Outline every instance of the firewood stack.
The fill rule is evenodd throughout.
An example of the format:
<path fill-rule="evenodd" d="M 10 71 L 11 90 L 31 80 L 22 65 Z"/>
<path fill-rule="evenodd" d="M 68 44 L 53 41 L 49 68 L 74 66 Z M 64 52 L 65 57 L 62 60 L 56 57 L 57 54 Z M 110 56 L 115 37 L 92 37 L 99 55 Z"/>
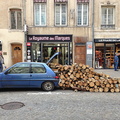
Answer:
<path fill-rule="evenodd" d="M 48 66 L 54 71 L 58 70 L 58 69 L 60 65 L 61 64 L 55 63 L 49 63 Z"/>
<path fill-rule="evenodd" d="M 59 73 L 59 76 L 61 80 L 59 84 L 60 87 L 64 89 L 71 89 L 71 88 L 75 90 L 76 91 L 81 90 L 93 92 L 120 92 L 120 79 L 111 78 L 110 76 L 105 74 L 101 73 L 94 72 L 94 68 L 89 67 L 88 65 L 78 64 L 72 64 L 74 65 L 69 66 L 71 65 L 66 65 L 64 66 L 60 65 L 58 69 Z"/>

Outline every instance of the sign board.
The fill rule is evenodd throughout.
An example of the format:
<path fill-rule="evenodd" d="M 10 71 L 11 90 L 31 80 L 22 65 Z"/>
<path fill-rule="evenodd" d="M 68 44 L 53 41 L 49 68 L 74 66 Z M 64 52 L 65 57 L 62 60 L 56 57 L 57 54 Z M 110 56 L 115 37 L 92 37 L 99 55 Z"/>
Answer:
<path fill-rule="evenodd" d="M 72 35 L 28 35 L 27 38 L 27 42 L 72 42 Z"/>
<path fill-rule="evenodd" d="M 94 42 L 97 43 L 106 43 L 104 42 L 109 43 L 120 42 L 120 39 L 119 38 L 115 38 L 105 39 L 100 38 L 102 39 L 94 39 Z"/>
<path fill-rule="evenodd" d="M 92 63 L 93 51 L 93 47 L 92 42 L 87 42 L 86 45 L 86 52 L 87 50 L 86 59 L 86 64 L 90 66 L 91 67 L 92 67 Z"/>

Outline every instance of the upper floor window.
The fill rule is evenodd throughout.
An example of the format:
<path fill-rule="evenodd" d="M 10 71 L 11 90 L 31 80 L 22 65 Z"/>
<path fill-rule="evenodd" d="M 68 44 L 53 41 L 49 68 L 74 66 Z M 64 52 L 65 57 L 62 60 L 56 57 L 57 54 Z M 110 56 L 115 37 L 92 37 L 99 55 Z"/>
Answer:
<path fill-rule="evenodd" d="M 83 26 L 81 25 L 85 26 L 88 25 L 88 3 L 80 3 L 78 4 L 77 13 L 77 25 L 79 26 Z"/>
<path fill-rule="evenodd" d="M 45 26 L 46 24 L 46 3 L 34 3 L 34 10 L 35 22 L 35 26 Z"/>
<path fill-rule="evenodd" d="M 22 14 L 21 9 L 10 9 L 11 23 L 11 29 L 22 29 Z"/>
<path fill-rule="evenodd" d="M 102 21 L 101 25 L 101 28 L 104 29 L 114 29 L 115 28 L 114 19 L 114 7 L 102 7 L 102 17 L 101 17 L 102 19 L 101 23 Z"/>
<path fill-rule="evenodd" d="M 55 6 L 55 25 L 58 26 L 66 26 L 67 24 L 67 4 L 65 3 L 56 3 Z"/>

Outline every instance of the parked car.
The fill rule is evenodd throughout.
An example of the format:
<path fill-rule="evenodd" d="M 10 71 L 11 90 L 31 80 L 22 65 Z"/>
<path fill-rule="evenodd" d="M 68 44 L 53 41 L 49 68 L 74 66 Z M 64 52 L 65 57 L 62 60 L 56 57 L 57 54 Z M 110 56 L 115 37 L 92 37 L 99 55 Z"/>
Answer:
<path fill-rule="evenodd" d="M 41 88 L 46 91 L 51 91 L 56 87 L 58 86 L 59 80 L 58 75 L 57 77 L 55 72 L 54 74 L 54 72 L 48 65 L 44 63 L 30 62 L 19 62 L 21 63 L 17 63 L 12 66 L 4 71 L 0 73 L 0 88 Z"/>
<path fill-rule="evenodd" d="M 55 87 L 58 87 L 59 79 L 57 75 L 56 77 L 56 73 L 45 63 L 35 62 L 21 62 L 17 63 L 0 73 L 0 88 L 41 88 L 46 91 L 50 91 L 54 90 Z M 59 54 L 57 52 L 52 58 L 57 55 Z M 47 63 L 49 63 L 48 61 Z"/>

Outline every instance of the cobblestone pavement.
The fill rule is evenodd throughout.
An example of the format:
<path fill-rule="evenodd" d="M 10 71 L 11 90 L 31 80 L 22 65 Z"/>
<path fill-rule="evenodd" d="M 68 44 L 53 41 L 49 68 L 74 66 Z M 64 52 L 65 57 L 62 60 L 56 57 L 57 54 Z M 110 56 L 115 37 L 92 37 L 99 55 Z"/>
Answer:
<path fill-rule="evenodd" d="M 114 69 L 95 69 L 96 72 L 100 73 L 104 73 L 108 75 L 110 75 L 110 77 L 115 78 L 120 78 L 120 68 L 119 71 L 114 71 Z"/>
<path fill-rule="evenodd" d="M 56 90 L 52 92 L 47 92 L 36 90 L 29 90 L 19 91 L 13 90 L 15 91 L 1 91 L 0 96 L 0 105 L 11 102 L 20 102 L 24 103 L 25 106 L 22 107 L 18 109 L 12 110 L 5 110 L 1 108 L 0 109 L 0 120 L 120 120 L 120 94 L 118 93 L 100 93 L 80 92 L 75 92 L 71 90 Z"/>

